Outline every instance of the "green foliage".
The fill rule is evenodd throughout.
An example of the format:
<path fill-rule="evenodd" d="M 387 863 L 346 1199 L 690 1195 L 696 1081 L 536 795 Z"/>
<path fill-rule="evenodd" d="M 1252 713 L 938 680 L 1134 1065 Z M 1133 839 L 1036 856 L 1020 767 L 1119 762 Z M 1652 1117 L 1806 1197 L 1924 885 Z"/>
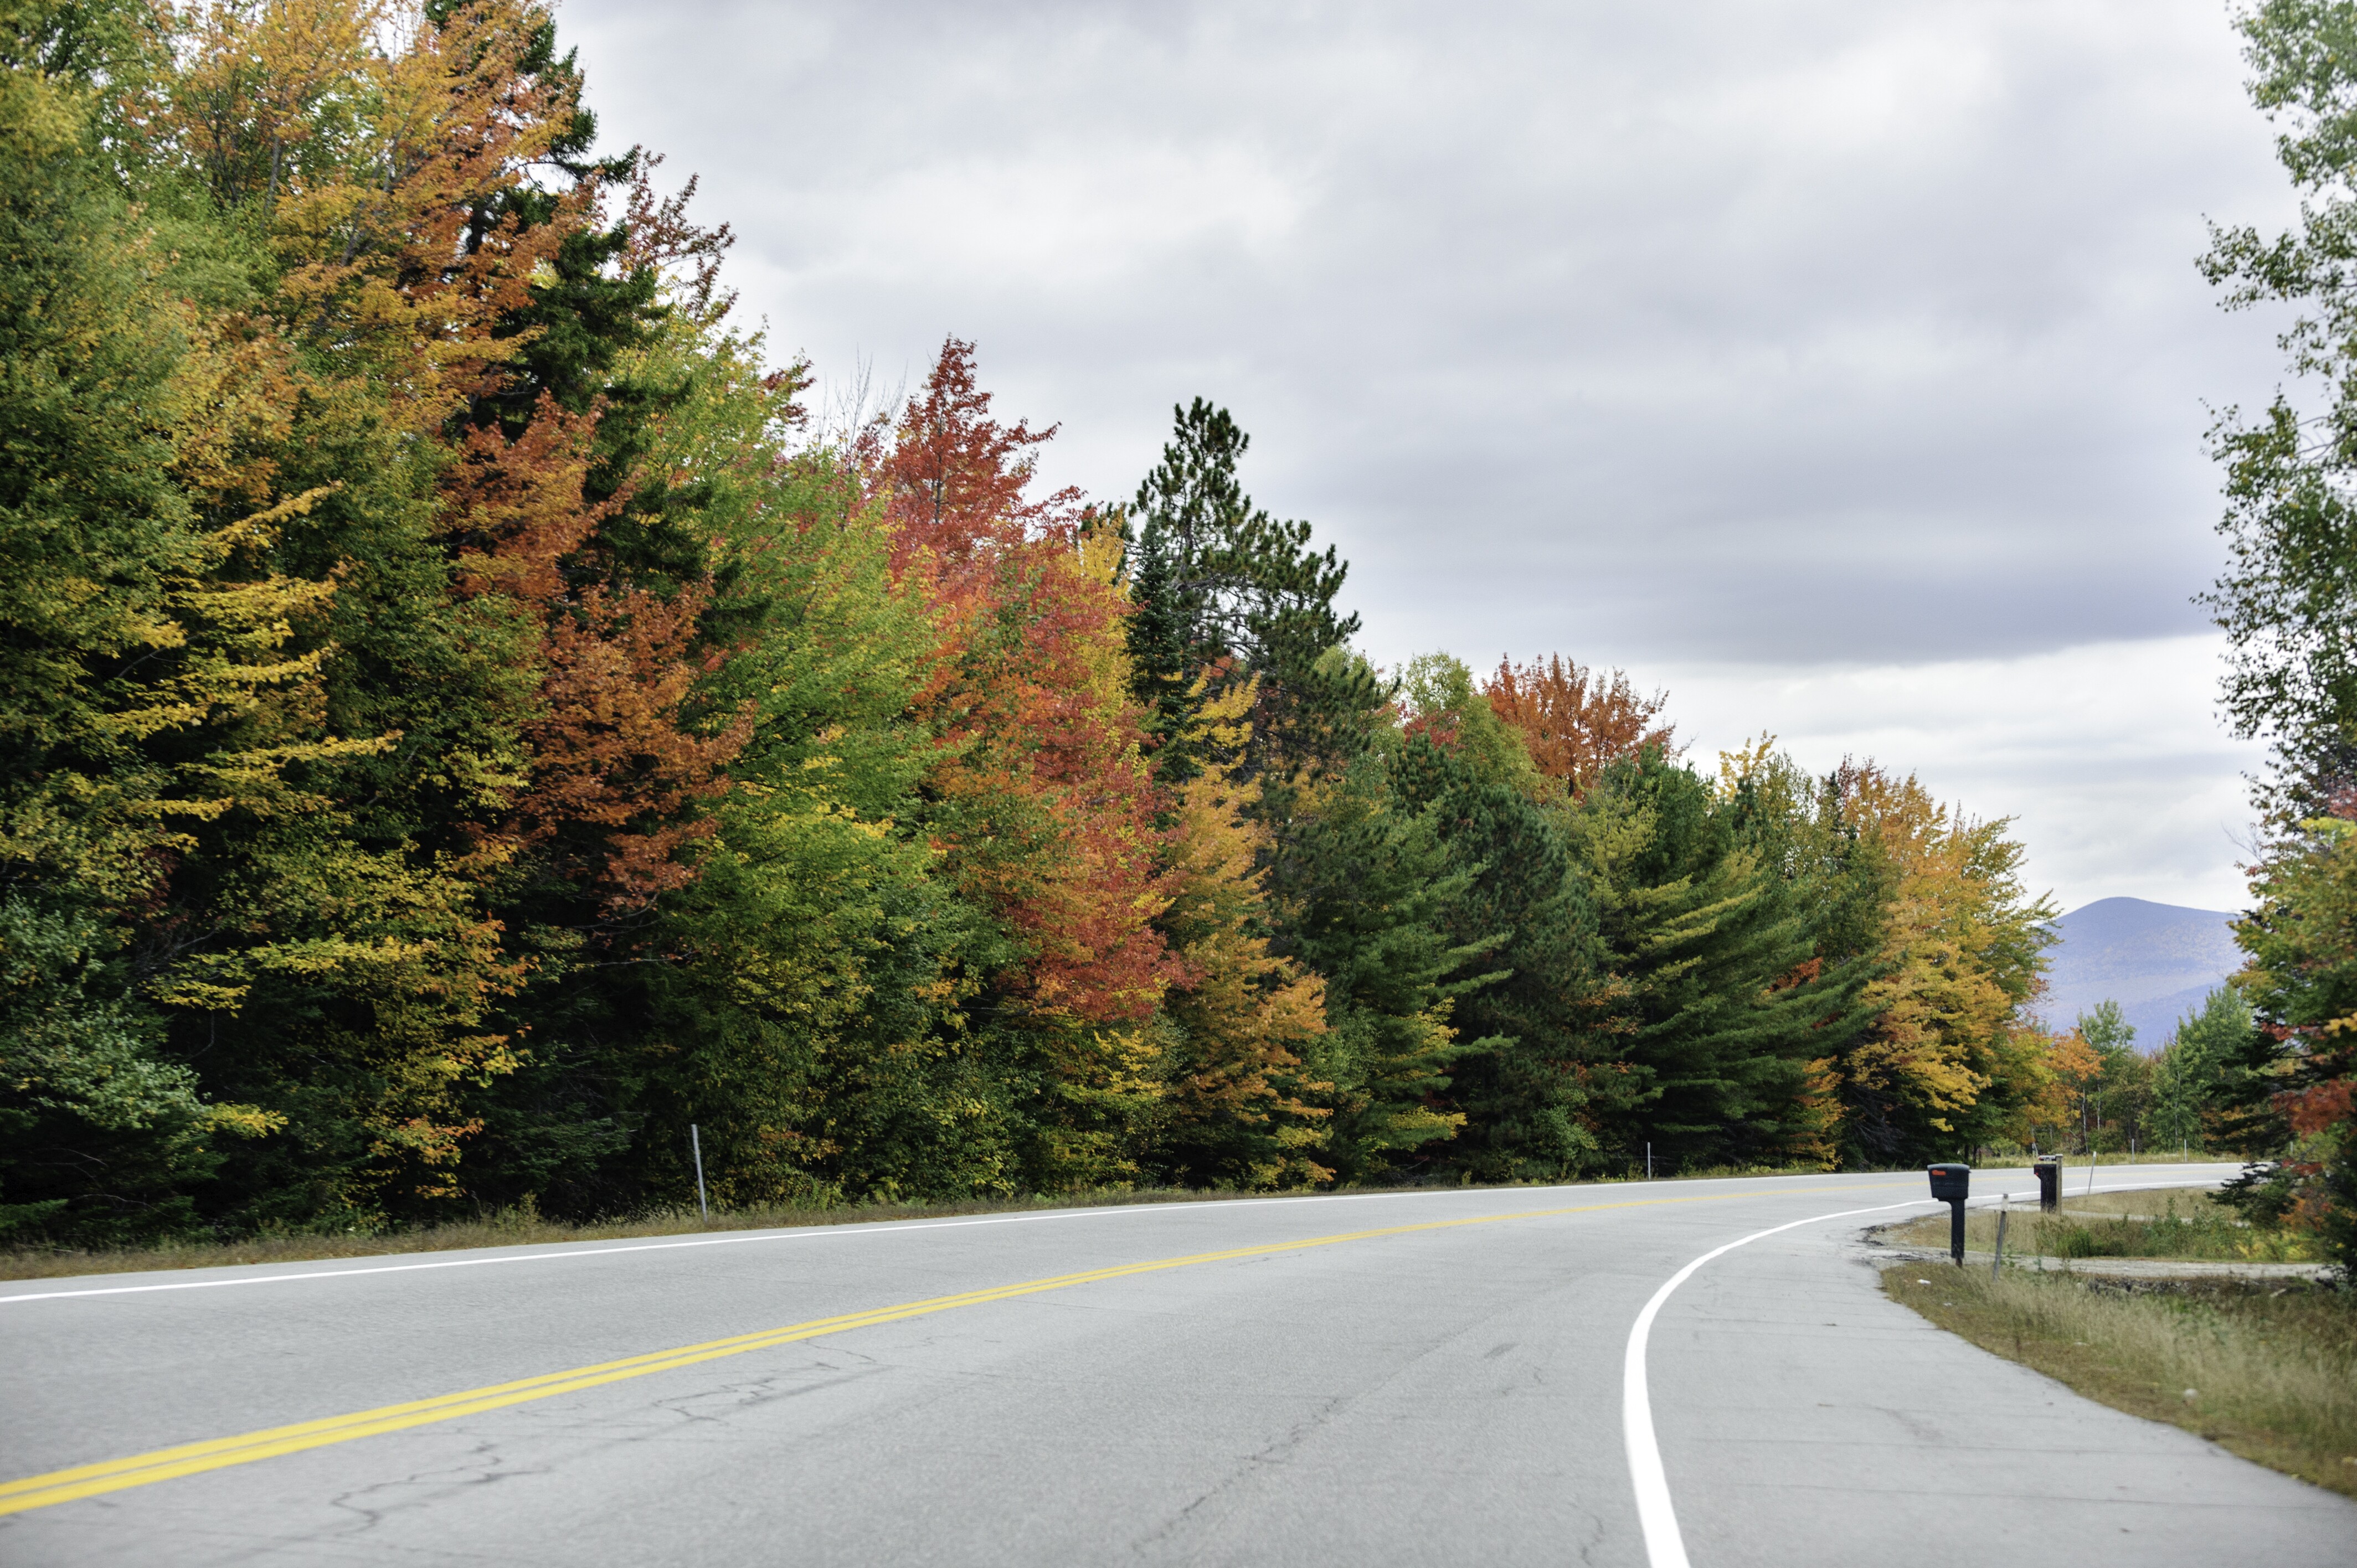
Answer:
<path fill-rule="evenodd" d="M 1127 637 L 1136 694 L 1148 712 L 1148 731 L 1161 742 L 1157 770 L 1174 783 L 1193 776 L 1188 738 L 1202 702 L 1232 682 L 1258 676 L 1260 701 L 1254 718 L 1254 771 L 1267 766 L 1271 755 L 1345 758 L 1361 737 L 1356 723 L 1382 701 L 1370 671 L 1327 657 L 1358 633 L 1359 617 L 1339 613 L 1334 603 L 1348 573 L 1333 547 L 1316 552 L 1308 522 L 1275 521 L 1243 492 L 1235 469 L 1250 441 L 1227 413 L 1197 397 L 1186 410 L 1174 409 L 1174 436 L 1135 497 L 1136 531 L 1126 567 L 1134 603 Z M 1198 690 L 1195 677 L 1205 671 L 1214 677 Z"/>
<path fill-rule="evenodd" d="M 2222 1112 L 2233 1101 L 2236 1065 L 2249 1053 L 2254 1038 L 2254 1017 L 2247 1001 L 2232 986 L 2220 986 L 2179 1021 L 2154 1063 L 2148 1125 L 2157 1144 L 2203 1145 Z"/>
<path fill-rule="evenodd" d="M 653 189 L 651 156 L 599 156 L 579 64 L 531 0 L 156 8 L 125 3 L 0 7 L 0 1232 L 60 1243 L 422 1225 L 487 1208 L 587 1219 L 687 1201 L 691 1126 L 724 1205 L 957 1198 L 1157 1179 L 1266 1187 L 1340 1181 L 1557 1179 L 1614 1165 L 1649 1138 L 1674 1165 L 1814 1157 L 1866 1103 L 1826 1066 L 1969 970 L 1978 1014 L 2025 993 L 2013 929 L 1943 948 L 1896 915 L 1910 872 L 1861 825 L 1842 789 L 1766 757 L 1722 790 L 1660 751 L 1659 698 L 1555 660 L 1518 718 L 1446 654 L 1384 676 L 1353 649 L 1340 554 L 1243 494 L 1244 433 L 1203 399 L 1184 408 L 1128 519 L 1031 489 L 1038 430 L 998 423 L 957 339 L 898 423 L 812 437 L 796 401 L 805 376 L 729 327 L 715 269 L 727 241 Z M 1889 1099 L 1915 1138 L 2013 1093 L 2000 1039 L 1921 1047 Z M 1986 880 L 2011 875 L 1995 828 L 1956 839 Z"/>
<path fill-rule="evenodd" d="M 1309 1063 L 1314 1077 L 1331 1085 L 1332 1131 L 1325 1155 L 1343 1180 L 1363 1180 L 1401 1170 L 1430 1157 L 1426 1146 L 1451 1137 L 1465 1117 L 1438 1104 L 1453 1064 L 1469 1050 L 1492 1048 L 1495 1040 L 1461 1041 L 1452 1016 L 1461 996 L 1497 976 L 1496 971 L 1469 973 L 1503 934 L 1491 932 L 1474 941 L 1455 940 L 1448 929 L 1451 915 L 1474 881 L 1469 871 L 1453 867 L 1434 816 L 1394 793 L 1383 758 L 1371 753 L 1308 795 L 1278 848 L 1272 887 L 1283 919 L 1278 948 L 1325 978 L 1329 1031 Z"/>
<path fill-rule="evenodd" d="M 2259 1213 L 2292 1216 L 2323 1232 L 2345 1272 L 2357 1272 L 2357 1101 L 2352 1101 L 2350 1048 L 2337 1021 L 2349 1016 L 2348 958 L 2357 941 L 2357 913 L 2346 897 L 2348 822 L 2357 790 L 2357 521 L 2350 510 L 2357 448 L 2357 6 L 2347 0 L 2266 0 L 2240 15 L 2255 104 L 2282 127 L 2277 154 L 2302 201 L 2297 228 L 2271 238 L 2247 227 L 2216 230 L 2202 266 L 2231 308 L 2284 303 L 2298 313 L 2280 339 L 2316 407 L 2280 393 L 2259 421 L 2244 422 L 2232 410 L 2212 434 L 2213 453 L 2226 469 L 2228 568 L 2206 599 L 2233 647 L 2223 703 L 2239 733 L 2268 740 L 2274 763 L 2257 792 L 2270 835 L 2255 886 L 2260 902 L 2237 929 L 2251 966 L 2238 981 L 2258 1023 L 2232 1065 L 2217 1130 L 2229 1140 L 2285 1156 L 2251 1173 L 2241 1196 Z"/>
<path fill-rule="evenodd" d="M 2116 1001 L 2106 999 L 2091 1011 L 2080 1014 L 2074 1023 L 2080 1036 L 2109 1067 L 2132 1050 L 2136 1029 L 2126 1022 L 2122 1007 Z"/>
<path fill-rule="evenodd" d="M 2307 822 L 2301 853 L 2275 854 L 2253 886 L 2259 902 L 2237 927 L 2237 937 L 2252 961 L 2235 980 L 2259 1026 L 2229 1065 L 2222 1131 L 2248 1150 L 2278 1155 L 2247 1172 L 2233 1194 L 2256 1219 L 2277 1222 L 2291 1217 L 2321 1233 L 2330 1255 L 2347 1273 L 2357 1270 L 2357 1119 L 2352 1069 L 2357 1049 L 2342 1022 L 2357 1012 L 2357 826 L 2338 817 Z"/>
<path fill-rule="evenodd" d="M 25 1230 L 115 1240 L 141 1240 L 185 1228 L 194 1217 L 185 1189 L 212 1169 L 205 1135 L 212 1124 L 193 1072 L 159 1056 L 160 1019 L 130 993 L 116 937 L 86 916 L 41 910 L 12 895 L 0 907 L 0 1036 L 6 1040 L 6 1091 L 0 1104 L 0 1235 Z"/>
<path fill-rule="evenodd" d="M 2357 357 L 2357 204 L 2350 183 L 2357 142 L 2357 7 L 2343 0 L 2269 0 L 2241 16 L 2257 106 L 2285 127 L 2276 143 L 2282 162 L 2305 199 L 2298 229 L 2269 238 L 2248 227 L 2216 229 L 2201 267 L 2233 308 L 2287 303 L 2299 312 L 2284 338 L 2293 370 L 2329 399 L 2322 409 L 2305 409 L 2280 394 L 2258 421 L 2245 423 L 2231 409 L 2212 432 L 2213 454 L 2226 468 L 2228 569 L 2206 599 L 2234 646 L 2223 698 L 2238 734 L 2269 739 L 2279 757 L 2274 794 L 2286 811 L 2313 810 L 2357 776 L 2357 666 L 2349 661 L 2357 616 L 2349 481 L 2357 458 L 2357 405 L 2348 397 Z"/>
<path fill-rule="evenodd" d="M 814 514 L 831 490 L 823 455 L 778 478 L 736 550 L 744 563 L 743 591 L 766 606 L 764 623 L 712 682 L 708 700 L 756 714 L 755 736 L 738 760 L 696 884 L 672 906 L 666 946 L 681 957 L 659 983 L 660 1031 L 677 1043 L 651 1128 L 662 1173 L 648 1179 L 680 1191 L 687 1121 L 698 1120 L 724 1198 L 774 1202 L 824 1189 L 857 1196 L 968 1196 L 1014 1186 L 1013 1089 L 980 1059 L 965 1011 L 977 976 L 1013 961 L 1008 940 L 935 875 L 938 854 L 910 831 L 922 814 L 918 790 L 933 758 L 932 736 L 904 719 L 928 672 L 931 629 L 924 606 L 889 576 L 889 538 L 870 515 L 834 528 Z"/>
<path fill-rule="evenodd" d="M 69 55 L 81 13 L 56 6 L 14 12 L 0 119 L 0 1224 L 126 1240 L 178 1230 L 191 1218 L 186 1187 L 211 1168 L 205 1136 L 216 1122 L 193 1073 L 161 1050 L 165 1020 L 138 979 L 165 955 L 133 949 L 137 931 L 119 911 L 155 894 L 162 869 L 192 841 L 180 826 L 215 815 L 223 764 L 219 711 L 242 695 L 234 641 L 200 618 L 216 602 L 199 579 L 222 561 L 177 473 L 193 456 L 183 422 L 191 410 L 189 319 L 157 282 L 157 267 L 89 138 L 86 95 L 71 77 L 40 62 Z"/>
<path fill-rule="evenodd" d="M 1467 1115 L 1467 1126 L 1446 1152 L 1447 1162 L 1483 1180 L 1563 1179 L 1606 1163 L 1595 1129 L 1598 1116 L 1626 1110 L 1630 1078 L 1609 1050 L 1598 1052 L 1609 988 L 1591 886 L 1574 855 L 1560 791 L 1538 775 L 1518 734 L 1499 719 L 1459 660 L 1437 654 L 1415 660 L 1403 671 L 1401 693 L 1412 716 L 1405 738 L 1390 749 L 1398 798 L 1427 813 L 1447 850 L 1449 867 L 1468 880 L 1446 910 L 1443 929 L 1488 972 L 1459 998 L 1455 1017 L 1471 1044 L 1455 1068 L 1449 1101 Z"/>
<path fill-rule="evenodd" d="M 1695 774 L 1650 748 L 1610 768 L 1569 822 L 1573 842 L 1590 873 L 1609 968 L 1625 988 L 1612 1008 L 1631 1110 L 1614 1119 L 1612 1141 L 1624 1150 L 1642 1139 L 1676 1165 L 1708 1165 L 1781 1157 L 1797 1134 L 1809 1064 L 1858 1028 L 1857 976 L 1811 970 L 1813 944 L 1792 889 L 1737 832 L 1737 820 Z"/>
<path fill-rule="evenodd" d="M 2119 1003 L 2106 998 L 2092 1011 L 2079 1015 L 2074 1026 L 2082 1040 L 2093 1051 L 2100 1067 L 2089 1092 L 2090 1133 L 2095 1147 L 2126 1149 L 2132 1138 L 2149 1140 L 2147 1123 L 2153 1098 L 2156 1061 L 2134 1047 L 2136 1029 L 2126 1023 Z"/>

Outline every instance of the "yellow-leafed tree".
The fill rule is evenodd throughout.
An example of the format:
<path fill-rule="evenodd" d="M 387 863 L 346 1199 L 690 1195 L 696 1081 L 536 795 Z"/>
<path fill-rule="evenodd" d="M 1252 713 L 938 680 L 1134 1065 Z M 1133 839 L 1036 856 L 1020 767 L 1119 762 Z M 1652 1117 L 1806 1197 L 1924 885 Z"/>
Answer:
<path fill-rule="evenodd" d="M 1200 701 L 1195 743 L 1203 768 L 1180 789 L 1171 831 L 1170 902 L 1161 922 L 1187 977 L 1165 997 L 1165 1022 L 1174 1037 L 1168 1088 L 1169 1162 L 1188 1180 L 1263 1187 L 1322 1183 L 1332 1172 L 1317 1163 L 1329 1113 L 1302 1098 L 1319 1090 L 1305 1062 L 1327 1031 L 1322 980 L 1269 949 L 1263 860 L 1269 832 L 1253 813 L 1258 789 L 1237 777 L 1257 692 L 1251 681 Z"/>

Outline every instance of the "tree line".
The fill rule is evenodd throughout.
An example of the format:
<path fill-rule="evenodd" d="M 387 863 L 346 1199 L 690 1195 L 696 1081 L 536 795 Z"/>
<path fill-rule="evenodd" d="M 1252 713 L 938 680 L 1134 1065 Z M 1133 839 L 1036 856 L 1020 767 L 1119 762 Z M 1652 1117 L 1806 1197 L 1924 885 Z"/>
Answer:
<path fill-rule="evenodd" d="M 2217 987 L 2176 1022 L 2158 1050 L 2148 1053 L 2136 1045 L 2136 1031 L 2116 1001 L 2108 1000 L 2078 1015 L 2072 1027 L 2055 1040 L 2049 1062 L 2076 1116 L 2073 1124 L 2055 1129 L 2057 1151 L 2105 1154 L 2225 1152 L 2272 1146 L 2266 1129 L 2252 1126 L 2246 1111 L 2255 1095 L 2263 1097 L 2272 1085 L 2251 1059 L 2255 1020 L 2242 992 L 2229 984 Z"/>
<path fill-rule="evenodd" d="M 1559 655 L 1476 669 L 1441 653 L 1383 671 L 1356 651 L 1340 555 L 1244 492 L 1245 433 L 1213 403 L 1190 401 L 1134 496 L 1095 499 L 1038 479 L 1044 429 L 997 413 L 971 343 L 950 338 L 918 391 L 882 414 L 823 425 L 806 403 L 812 375 L 731 322 L 724 229 L 701 228 L 642 149 L 602 154 L 579 63 L 529 0 L 6 0 L 0 263 L 0 1233 L 17 1245 L 419 1223 L 491 1208 L 587 1218 L 679 1203 L 694 1193 L 689 1125 L 724 1205 L 940 1198 L 1155 1184 L 1260 1189 L 1357 1183 L 1544 1180 L 1655 1167 L 1893 1165 L 2058 1135 L 2076 1119 L 2066 1046 L 2028 1021 L 2052 909 L 2022 888 L 2018 843 L 1872 762 L 1813 776 L 1763 740 L 1707 768 L 1687 758 L 1656 694 Z"/>

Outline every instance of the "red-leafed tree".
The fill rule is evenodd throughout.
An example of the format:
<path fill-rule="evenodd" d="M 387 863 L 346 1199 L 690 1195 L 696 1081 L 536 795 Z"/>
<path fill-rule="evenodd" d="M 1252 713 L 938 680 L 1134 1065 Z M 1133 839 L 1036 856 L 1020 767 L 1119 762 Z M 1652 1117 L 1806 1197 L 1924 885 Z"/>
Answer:
<path fill-rule="evenodd" d="M 972 345 L 952 338 L 870 473 L 892 530 L 901 579 L 931 598 L 941 639 L 933 676 L 920 702 L 940 739 L 931 830 L 963 892 L 998 918 L 1019 944 L 1020 956 L 993 979 L 1004 1016 L 1049 1056 L 1052 1100 L 1040 1156 L 1045 1180 L 1107 1179 L 1132 1169 L 1131 1153 L 1159 1094 L 1158 1051 L 1146 1025 L 1180 969 L 1154 923 L 1170 897 L 1159 863 L 1158 799 L 1145 758 L 1122 633 L 1126 605 L 1116 579 L 1120 545 L 1070 488 L 1034 497 L 1035 448 L 1055 433 L 996 422 L 977 382 Z"/>
<path fill-rule="evenodd" d="M 639 908 L 693 875 L 676 852 L 712 826 L 698 806 L 723 787 L 722 769 L 745 740 L 742 723 L 705 736 L 683 725 L 681 713 L 711 660 L 695 652 L 696 621 L 710 591 L 699 583 L 668 596 L 594 575 L 596 531 L 620 508 L 621 498 L 593 503 L 583 493 L 595 455 L 595 413 L 573 416 L 544 394 L 530 423 L 511 441 L 497 425 L 471 430 L 443 481 L 446 527 L 457 547 L 457 587 L 462 596 L 500 595 L 525 619 L 538 663 L 538 701 L 522 734 L 530 751 L 529 778 L 489 831 L 520 847 L 538 847 L 558 876 L 593 893 L 608 915 Z"/>

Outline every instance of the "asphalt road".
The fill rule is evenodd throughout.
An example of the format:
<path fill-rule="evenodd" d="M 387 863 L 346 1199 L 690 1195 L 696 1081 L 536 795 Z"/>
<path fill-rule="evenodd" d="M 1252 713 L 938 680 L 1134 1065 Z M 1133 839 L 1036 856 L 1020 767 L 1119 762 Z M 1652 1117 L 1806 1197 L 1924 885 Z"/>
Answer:
<path fill-rule="evenodd" d="M 1668 1564 L 1809 1563 L 2348 1564 L 2357 1561 L 2357 1506 L 2247 1464 L 2189 1434 L 2114 1412 L 1941 1333 L 1884 1298 L 1855 1251 L 1860 1228 L 1928 1205 L 1921 1176 L 1845 1176 L 1213 1202 L 0 1284 L 0 1563 L 12 1567 L 240 1563 L 651 1565 L 907 1563 Z M 1654 1437 L 1632 1443 L 1625 1407 L 1632 1326 L 1668 1281 L 1717 1247 L 1786 1226 L 1708 1261 L 1657 1304 L 1641 1368 Z M 2104 1170 L 2097 1190 L 2224 1175 L 2223 1166 Z M 1975 1194 L 2032 1190 L 2026 1173 L 1975 1172 Z M 1657 1452 L 1660 1487 L 1641 1519 L 1648 1459 Z"/>

